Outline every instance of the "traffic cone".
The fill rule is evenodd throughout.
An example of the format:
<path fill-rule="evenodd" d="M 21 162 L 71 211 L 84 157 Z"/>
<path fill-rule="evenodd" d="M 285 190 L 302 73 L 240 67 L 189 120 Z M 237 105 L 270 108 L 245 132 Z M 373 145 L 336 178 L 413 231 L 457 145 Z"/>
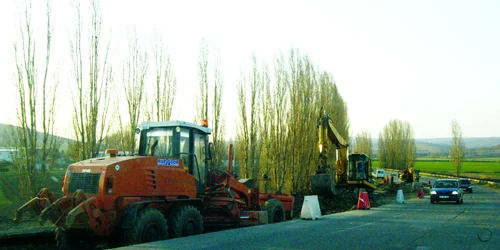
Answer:
<path fill-rule="evenodd" d="M 369 199 L 368 194 L 367 192 L 360 192 L 359 194 L 358 203 L 357 207 L 359 210 L 370 209 L 370 203 Z"/>
<path fill-rule="evenodd" d="M 419 188 L 417 195 L 417 198 L 424 198 L 424 193 L 422 188 Z"/>
<path fill-rule="evenodd" d="M 397 196 L 396 199 L 397 203 L 402 204 L 400 203 L 404 203 L 404 197 L 403 192 L 400 188 L 397 192 Z"/>

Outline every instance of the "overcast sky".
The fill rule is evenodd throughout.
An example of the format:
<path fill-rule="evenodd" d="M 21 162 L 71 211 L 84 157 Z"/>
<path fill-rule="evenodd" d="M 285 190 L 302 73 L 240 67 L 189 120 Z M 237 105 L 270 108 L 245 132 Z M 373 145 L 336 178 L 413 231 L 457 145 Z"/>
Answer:
<path fill-rule="evenodd" d="M 228 134 L 234 134 L 236 121 L 236 84 L 242 69 L 250 69 L 251 53 L 255 53 L 258 59 L 269 62 L 277 52 L 286 52 L 293 47 L 308 55 L 320 69 L 331 72 L 348 106 L 352 136 L 366 129 L 375 138 L 392 118 L 410 122 L 417 138 L 451 137 L 451 120 L 458 119 L 464 137 L 500 137 L 500 1 L 371 1 L 209 1 L 121 1 L 101 0 L 106 35 L 110 35 L 115 49 L 127 43 L 127 30 L 134 27 L 147 44 L 155 28 L 165 38 L 179 85 L 172 118 L 192 121 L 195 115 L 193 103 L 197 92 L 197 63 L 200 39 L 205 36 L 209 43 L 220 50 L 225 83 L 224 112 Z M 19 33 L 15 27 L 19 19 L 17 6 L 24 1 L 5 0 L 0 3 L 0 82 L 3 89 L 0 93 L 0 123 L 14 123 L 13 74 L 13 43 Z M 70 57 L 67 45 L 73 22 L 70 1 L 53 0 L 54 31 L 54 63 L 59 66 L 62 92 L 58 111 L 58 134 L 71 136 L 71 104 L 67 87 Z M 42 30 L 45 21 L 41 1 L 35 1 L 38 15 L 34 13 L 33 22 Z"/>

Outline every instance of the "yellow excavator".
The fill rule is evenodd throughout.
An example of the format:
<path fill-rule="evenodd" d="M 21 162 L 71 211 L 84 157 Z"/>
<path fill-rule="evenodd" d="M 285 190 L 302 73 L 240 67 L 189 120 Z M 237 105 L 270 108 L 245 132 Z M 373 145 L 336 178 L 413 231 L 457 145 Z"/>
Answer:
<path fill-rule="evenodd" d="M 369 156 L 363 153 L 355 153 L 349 154 L 348 149 L 348 144 L 335 127 L 331 119 L 324 108 L 322 106 L 317 120 L 317 125 L 319 136 L 319 164 L 315 174 L 311 176 L 311 186 L 313 194 L 322 195 L 336 195 L 338 190 L 354 190 L 357 188 L 364 188 L 367 192 L 371 193 L 376 189 L 376 185 L 373 183 L 371 173 L 371 160 Z M 336 147 L 336 162 L 335 167 L 329 166 L 328 151 L 329 142 Z"/>

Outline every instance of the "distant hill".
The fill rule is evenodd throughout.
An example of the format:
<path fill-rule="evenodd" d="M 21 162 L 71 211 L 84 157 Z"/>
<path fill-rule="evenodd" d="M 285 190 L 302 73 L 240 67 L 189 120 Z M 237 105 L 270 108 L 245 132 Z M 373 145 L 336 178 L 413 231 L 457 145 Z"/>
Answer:
<path fill-rule="evenodd" d="M 16 126 L 11 125 L 7 124 L 1 124 L 0 122 L 0 147 L 11 147 L 10 139 L 11 139 L 10 135 Z M 58 136 L 55 137 L 62 142 L 62 144 L 60 150 L 64 150 L 63 151 L 67 150 L 69 143 L 74 141 L 74 140 Z M 40 131 L 38 135 L 40 139 L 42 135 Z"/>
<path fill-rule="evenodd" d="M 463 137 L 466 148 L 478 148 L 495 147 L 500 145 L 500 137 L 488 137 L 480 138 L 474 137 L 472 138 L 464 138 Z M 453 139 L 449 138 L 432 138 L 430 139 L 416 139 L 416 142 L 420 142 L 441 145 L 445 145 L 450 146 Z"/>
<path fill-rule="evenodd" d="M 500 137 L 485 137 L 483 138 L 463 138 L 465 146 L 467 150 L 466 153 L 468 157 L 497 157 L 498 153 L 497 153 L 500 148 Z M 430 138 L 426 139 L 415 139 L 417 150 L 417 156 L 421 157 L 430 156 L 447 156 L 448 154 L 452 139 L 450 138 Z M 373 148 L 374 152 L 378 152 L 378 138 L 374 138 L 372 142 L 373 142 Z"/>

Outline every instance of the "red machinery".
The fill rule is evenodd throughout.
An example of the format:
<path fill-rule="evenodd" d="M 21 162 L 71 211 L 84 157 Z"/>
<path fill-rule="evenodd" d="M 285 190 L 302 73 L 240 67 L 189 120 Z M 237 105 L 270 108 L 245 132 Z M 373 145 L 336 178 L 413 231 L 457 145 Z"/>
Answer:
<path fill-rule="evenodd" d="M 62 187 L 64 197 L 57 199 L 51 191 L 44 189 L 34 198 L 18 209 L 15 220 L 20 220 L 25 211 L 32 210 L 39 214 L 41 221 L 48 220 L 57 226 L 57 244 L 64 248 L 82 247 L 87 248 L 93 244 L 95 239 L 111 236 L 125 244 L 134 244 L 202 233 L 204 226 L 210 224 L 253 225 L 284 221 L 286 217 L 292 217 L 294 197 L 289 195 L 260 193 L 256 185 L 256 179 L 237 179 L 232 170 L 232 145 L 230 145 L 227 171 L 215 170 L 212 165 L 210 145 L 207 138 L 211 131 L 208 127 L 180 121 L 146 122 L 136 131 L 140 135 L 139 156 L 117 156 L 117 150 L 107 150 L 108 157 L 90 159 L 72 164 L 67 168 Z"/>

